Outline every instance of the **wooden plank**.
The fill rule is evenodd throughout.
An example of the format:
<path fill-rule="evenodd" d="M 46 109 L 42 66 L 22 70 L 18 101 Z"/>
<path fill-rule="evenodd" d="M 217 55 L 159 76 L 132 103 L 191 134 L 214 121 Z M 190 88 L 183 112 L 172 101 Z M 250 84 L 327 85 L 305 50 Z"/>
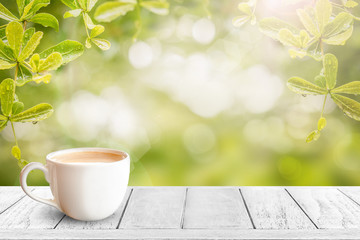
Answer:
<path fill-rule="evenodd" d="M 289 195 L 283 187 L 248 187 L 246 188 L 240 188 L 255 226 L 258 229 L 314 229 L 315 227 L 309 219 Z"/>
<path fill-rule="evenodd" d="M 317 226 L 318 228 L 327 229 L 338 229 L 360 228 L 360 207 L 347 197 L 335 188 L 328 188 L 320 189 L 322 188 L 315 189 L 307 187 L 308 188 L 288 188 L 289 192 L 309 216 Z"/>
<path fill-rule="evenodd" d="M 107 218 L 99 221 L 79 221 L 71 218 L 67 216 L 56 226 L 56 229 L 62 229 L 60 230 L 69 229 L 93 229 L 91 230 L 100 229 L 116 229 L 118 226 L 120 219 L 122 216 L 125 206 L 127 205 L 128 199 L 132 190 L 130 187 L 127 190 L 126 194 L 120 206 L 116 212 L 114 214 Z"/>
<path fill-rule="evenodd" d="M 194 187 L 188 189 L 185 208 L 184 223 L 184 228 L 208 228 L 212 229 L 219 228 L 230 228 L 251 229 L 252 225 L 242 199 L 238 188 L 233 187 L 229 188 L 221 187 L 204 188 L 200 187 Z"/>
<path fill-rule="evenodd" d="M 360 187 L 342 187 L 337 189 L 339 189 L 342 193 L 348 197 L 359 205 L 360 205 Z"/>
<path fill-rule="evenodd" d="M 185 197 L 186 189 L 185 187 L 140 187 L 134 189 L 129 201 L 127 209 L 125 211 L 124 216 L 120 224 L 120 228 L 127 228 L 125 229 L 134 228 L 180 228 L 182 214 Z"/>
<path fill-rule="evenodd" d="M 6 211 L 0 215 L 0 229 L 35 229 L 33 228 L 42 229 L 50 229 L 54 228 L 64 215 L 64 214 L 59 211 L 55 208 L 42 203 L 36 201 L 27 196 L 25 197 L 12 206 Z M 51 192 L 49 187 L 39 187 L 34 190 L 34 193 L 44 197 L 52 197 Z"/>
<path fill-rule="evenodd" d="M 20 187 L 0 187 L 0 214 L 2 213 L 12 205 L 16 203 L 18 201 L 26 195 Z"/>
<path fill-rule="evenodd" d="M 0 231 L 0 239 L 110 239 L 191 239 L 240 239 L 238 240 L 253 239 L 261 240 L 268 239 L 330 239 L 334 240 L 345 239 L 360 239 L 360 231 L 353 229 L 346 229 L 326 230 L 322 229 L 312 230 L 251 230 L 211 229 L 145 229 L 101 230 L 67 230 L 61 231 L 54 229 L 56 230 L 20 230 L 16 231 L 6 230 Z"/>

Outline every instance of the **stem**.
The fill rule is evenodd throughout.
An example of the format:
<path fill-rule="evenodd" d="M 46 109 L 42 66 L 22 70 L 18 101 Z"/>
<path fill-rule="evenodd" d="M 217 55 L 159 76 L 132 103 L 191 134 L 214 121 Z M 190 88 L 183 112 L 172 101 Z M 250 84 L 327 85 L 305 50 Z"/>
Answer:
<path fill-rule="evenodd" d="M 322 57 L 322 59 L 324 55 L 323 42 L 321 37 L 319 40 L 321 52 Z"/>
<path fill-rule="evenodd" d="M 84 24 L 86 32 L 88 38 L 90 38 L 90 37 L 86 23 L 85 18 L 85 12 L 82 12 Z"/>
<path fill-rule="evenodd" d="M 27 30 L 26 29 L 27 21 L 24 21 L 23 24 L 23 31 Z"/>
<path fill-rule="evenodd" d="M 18 145 L 17 138 L 15 132 L 14 126 L 12 121 L 10 120 L 13 133 L 16 145 L 17 147 Z"/>
<path fill-rule="evenodd" d="M 324 111 L 327 98 L 328 94 L 326 94 L 324 100 L 321 114 L 321 119 L 323 116 Z"/>
<path fill-rule="evenodd" d="M 14 79 L 15 85 L 14 90 L 14 94 L 15 96 L 16 85 L 18 72 L 19 70 L 19 64 L 18 62 L 15 69 Z M 13 133 L 16 145 L 17 147 L 18 145 L 17 139 L 14 126 L 12 121 L 10 120 Z"/>
<path fill-rule="evenodd" d="M 141 14 L 141 10 L 140 6 L 141 0 L 137 0 L 136 8 L 137 16 L 137 20 L 135 24 L 137 25 L 135 25 L 136 27 L 136 31 L 133 37 L 133 41 L 136 41 L 142 29 L 142 23 Z"/>

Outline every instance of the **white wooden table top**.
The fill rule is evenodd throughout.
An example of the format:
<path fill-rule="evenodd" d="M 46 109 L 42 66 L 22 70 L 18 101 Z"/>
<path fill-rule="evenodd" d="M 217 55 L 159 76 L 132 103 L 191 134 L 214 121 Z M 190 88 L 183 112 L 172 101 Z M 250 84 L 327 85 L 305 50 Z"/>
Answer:
<path fill-rule="evenodd" d="M 129 187 L 125 198 L 117 212 L 105 220 L 93 222 L 83 222 L 74 220 L 66 216 L 54 208 L 34 201 L 24 194 L 20 187 L 0 187 L 0 239 L 149 239 L 262 239 L 360 239 L 360 187 Z M 33 191 L 40 195 L 51 197 L 49 187 L 33 187 Z"/>

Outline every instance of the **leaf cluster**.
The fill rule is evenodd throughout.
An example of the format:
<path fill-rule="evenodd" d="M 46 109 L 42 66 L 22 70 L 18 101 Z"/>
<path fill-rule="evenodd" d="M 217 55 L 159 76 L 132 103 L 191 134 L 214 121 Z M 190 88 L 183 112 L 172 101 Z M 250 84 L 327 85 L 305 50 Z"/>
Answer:
<path fill-rule="evenodd" d="M 85 42 L 85 46 L 90 49 L 93 43 L 102 50 L 108 50 L 111 46 L 110 42 L 105 39 L 97 37 L 103 33 L 105 29 L 103 25 L 95 24 L 89 14 L 97 2 L 97 0 L 60 0 L 71 9 L 64 14 L 64 18 L 77 17 L 82 17 L 85 27 L 87 35 L 86 41 Z"/>
<path fill-rule="evenodd" d="M 52 15 L 47 13 L 37 13 L 37 11 L 43 7 L 47 6 L 50 2 L 49 0 L 17 0 L 19 17 L 15 16 L 6 8 L 0 4 L 0 18 L 8 21 L 8 23 L 0 27 L 0 70 L 10 69 L 14 69 L 14 79 L 8 78 L 1 81 L 0 86 L 0 102 L 1 106 L 0 123 L 0 132 L 11 122 L 16 144 L 12 149 L 12 154 L 18 161 L 19 166 L 22 167 L 27 164 L 27 161 L 21 158 L 21 151 L 18 145 L 13 124 L 15 122 L 29 122 L 36 123 L 49 117 L 53 113 L 53 109 L 51 105 L 46 103 L 41 103 L 24 110 L 24 103 L 20 101 L 16 93 L 16 87 L 21 87 L 30 82 L 41 83 L 49 83 L 51 79 L 51 72 L 57 69 L 62 65 L 67 63 L 79 57 L 83 53 L 84 49 L 83 45 L 76 41 L 66 40 L 39 53 L 34 53 L 45 33 L 40 31 L 36 31 L 34 27 L 26 28 L 28 22 L 39 24 L 59 30 L 58 20 Z"/>
<path fill-rule="evenodd" d="M 97 21 L 102 22 L 110 22 L 116 19 L 121 16 L 123 16 L 132 11 L 136 11 L 137 15 L 137 20 L 135 21 L 135 25 L 136 31 L 133 37 L 135 41 L 140 33 L 142 28 L 141 11 L 141 9 L 145 9 L 155 14 L 160 15 L 167 15 L 169 12 L 169 3 L 165 0 L 116 0 L 114 1 L 108 1 L 98 6 L 95 12 L 94 16 Z"/>
<path fill-rule="evenodd" d="M 330 95 L 331 98 L 344 113 L 349 117 L 358 121 L 360 121 L 360 103 L 352 99 L 342 95 L 342 94 L 359 95 L 360 93 L 360 81 L 353 81 L 337 87 L 336 88 L 338 65 L 338 60 L 333 54 L 329 53 L 324 55 L 323 62 L 323 67 L 319 75 L 314 78 L 314 83 L 306 80 L 299 77 L 293 77 L 288 80 L 287 85 L 289 89 L 296 93 L 304 95 Z M 307 141 L 316 140 L 320 136 L 320 132 L 325 126 L 323 117 L 321 117 L 318 123 L 318 130 L 313 131 L 308 137 Z"/>
<path fill-rule="evenodd" d="M 337 78 L 338 62 L 337 58 L 331 53 L 324 54 L 324 44 L 331 45 L 344 45 L 353 34 L 354 20 L 360 20 L 360 18 L 351 13 L 351 9 L 359 5 L 357 2 L 352 0 L 342 0 L 338 2 L 327 0 L 316 0 L 307 6 L 296 10 L 296 15 L 303 26 L 297 27 L 290 23 L 274 17 L 263 18 L 258 23 L 259 30 L 266 35 L 278 41 L 285 46 L 290 47 L 289 54 L 292 58 L 302 58 L 306 56 L 310 56 L 317 61 L 322 61 L 323 65 L 322 69 L 319 75 L 315 77 L 314 83 L 303 79 L 299 77 L 293 77 L 288 80 L 287 84 L 288 88 L 296 93 L 304 95 L 325 95 L 322 113 L 319 120 L 317 129 L 310 133 L 306 141 L 310 142 L 319 138 L 322 130 L 326 125 L 326 120 L 323 116 L 324 109 L 326 101 L 328 95 L 347 116 L 356 120 L 360 121 L 360 103 L 341 94 L 351 94 L 356 95 L 360 94 L 360 81 L 355 81 L 336 87 Z M 233 19 L 233 24 L 238 27 L 249 21 L 254 25 L 256 21 L 255 10 L 257 0 L 252 0 L 248 2 L 239 4 L 239 9 L 242 13 L 242 15 Z"/>

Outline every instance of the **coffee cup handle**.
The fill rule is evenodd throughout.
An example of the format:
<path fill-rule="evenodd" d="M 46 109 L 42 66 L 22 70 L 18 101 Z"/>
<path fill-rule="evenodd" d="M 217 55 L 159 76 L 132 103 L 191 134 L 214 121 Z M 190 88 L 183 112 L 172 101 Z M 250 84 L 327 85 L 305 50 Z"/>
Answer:
<path fill-rule="evenodd" d="M 32 170 L 37 169 L 38 169 L 44 172 L 45 177 L 46 181 L 50 183 L 48 170 L 43 164 L 36 162 L 32 162 L 28 164 L 22 169 L 22 170 L 20 174 L 20 184 L 24 192 L 30 197 L 35 200 L 49 205 L 55 207 L 59 210 L 61 211 L 61 209 L 57 204 L 54 199 L 47 199 L 34 195 L 30 189 L 29 188 L 26 181 L 28 175 Z"/>

